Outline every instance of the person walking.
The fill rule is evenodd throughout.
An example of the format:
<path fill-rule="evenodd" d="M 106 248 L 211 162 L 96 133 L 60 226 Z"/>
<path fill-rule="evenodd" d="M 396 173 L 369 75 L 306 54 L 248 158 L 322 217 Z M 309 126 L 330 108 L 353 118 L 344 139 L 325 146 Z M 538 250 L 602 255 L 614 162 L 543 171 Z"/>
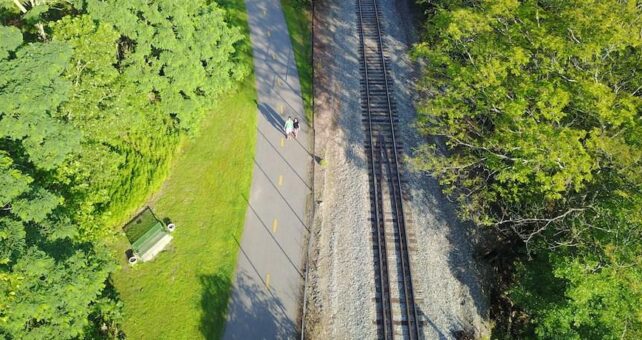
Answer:
<path fill-rule="evenodd" d="M 299 120 L 296 118 L 294 118 L 293 123 L 293 135 L 295 139 L 297 138 L 299 130 Z"/>
<path fill-rule="evenodd" d="M 294 130 L 294 123 L 291 116 L 286 120 L 284 127 L 286 138 L 287 139 L 289 139 L 290 135 L 293 134 Z"/>

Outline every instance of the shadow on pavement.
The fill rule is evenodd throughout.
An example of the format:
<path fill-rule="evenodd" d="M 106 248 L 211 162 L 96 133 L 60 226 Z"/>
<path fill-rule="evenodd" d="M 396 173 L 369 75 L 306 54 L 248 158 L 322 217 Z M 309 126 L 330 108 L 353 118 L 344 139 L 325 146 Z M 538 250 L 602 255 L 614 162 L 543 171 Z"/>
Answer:
<path fill-rule="evenodd" d="M 254 264 L 250 259 L 238 240 L 234 238 L 240 249 L 239 255 L 249 262 L 254 273 L 249 273 L 241 271 L 237 273 L 235 284 L 232 290 L 232 295 L 228 305 L 231 309 L 227 311 L 227 322 L 224 328 L 219 328 L 224 334 L 218 333 L 215 327 L 207 327 L 214 317 L 218 322 L 220 315 L 204 315 L 201 330 L 207 339 L 277 339 L 291 338 L 296 335 L 296 326 L 293 321 L 288 318 L 283 305 L 270 289 L 266 289 L 266 284 Z M 203 281 L 205 287 L 211 286 L 215 289 L 210 292 L 216 293 L 216 287 L 221 289 L 220 278 L 205 276 Z M 216 296 L 207 293 L 203 295 L 203 303 L 210 299 L 216 300 Z M 262 284 L 257 284 L 251 275 L 256 275 Z M 219 294 L 219 303 L 228 303 L 227 299 L 221 299 Z M 225 323 L 225 314 L 221 318 Z M 219 307 L 219 311 L 224 310 Z"/>
<path fill-rule="evenodd" d="M 288 261 L 300 276 L 303 277 L 303 275 L 299 269 L 297 265 L 287 253 L 280 243 L 269 229 L 265 222 L 261 218 L 254 208 L 251 203 L 248 202 L 248 206 L 259 221 L 263 227 L 270 237 L 278 247 L 282 253 L 287 259 Z M 244 253 L 250 263 L 251 262 L 248 256 Z"/>
<path fill-rule="evenodd" d="M 257 129 L 258 134 L 264 138 L 267 143 L 275 152 L 296 175 L 299 178 L 300 182 L 308 188 L 308 190 L 312 190 L 311 186 L 309 185 L 299 172 L 294 167 L 287 158 L 283 156 L 283 155 L 277 148 L 271 140 L 259 129 Z M 315 157 L 315 161 L 317 158 L 319 157 Z"/>
<path fill-rule="evenodd" d="M 258 162 L 254 159 L 255 167 L 262 172 L 276 192 L 277 192 L 289 209 L 297 219 L 304 228 L 309 232 L 310 230 L 308 226 L 304 221 L 302 216 L 299 215 L 296 210 L 292 206 L 292 205 L 279 189 L 277 185 L 273 181 L 270 176 Z"/>
<path fill-rule="evenodd" d="M 229 311 L 227 327 L 233 327 L 224 334 L 225 326 L 225 306 L 228 302 L 226 298 L 230 292 L 230 281 L 221 275 L 205 275 L 200 277 L 203 290 L 201 302 L 204 312 L 201 322 L 200 331 L 205 339 L 220 339 L 224 337 L 228 339 L 247 339 L 286 338 L 292 336 L 295 325 L 285 316 L 281 303 L 266 291 L 265 287 L 252 284 L 252 280 L 244 273 L 239 273 L 236 283 L 238 293 L 232 296 L 229 306 L 235 306 L 239 308 Z M 278 331 L 277 335 L 272 334 L 273 329 Z"/>
<path fill-rule="evenodd" d="M 284 133 L 283 126 L 285 125 L 285 121 L 283 119 L 270 105 L 263 103 L 259 103 L 258 106 L 260 112 L 273 127 L 279 132 Z"/>
<path fill-rule="evenodd" d="M 235 310 L 231 310 L 228 316 L 228 322 L 227 327 L 232 329 L 227 330 L 224 339 L 283 339 L 292 337 L 296 328 L 293 322 L 289 320 L 283 311 L 284 309 L 282 305 L 265 287 L 254 284 L 247 274 L 240 272 L 236 282 L 238 294 L 232 296 L 231 305 L 239 307 Z M 278 332 L 275 334 L 271 333 L 274 331 Z"/>
<path fill-rule="evenodd" d="M 257 105 L 260 112 L 266 119 L 274 129 L 283 134 L 283 137 L 285 137 L 285 133 L 283 128 L 285 124 L 285 120 L 273 109 L 271 105 L 263 103 L 260 103 Z M 297 139 L 289 141 L 292 143 L 296 143 L 311 157 L 313 156 L 310 150 Z M 287 115 L 294 118 L 298 116 L 301 123 L 302 131 L 306 131 L 306 126 L 303 122 L 299 115 L 291 116 L 293 115 Z M 260 127 L 258 130 L 260 131 Z M 260 133 L 263 134 L 263 132 Z"/>

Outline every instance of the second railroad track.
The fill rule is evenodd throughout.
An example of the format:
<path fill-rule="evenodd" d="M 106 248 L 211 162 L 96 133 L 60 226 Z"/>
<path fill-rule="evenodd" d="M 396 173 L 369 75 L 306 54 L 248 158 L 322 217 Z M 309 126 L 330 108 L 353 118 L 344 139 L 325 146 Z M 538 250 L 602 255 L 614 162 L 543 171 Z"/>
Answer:
<path fill-rule="evenodd" d="M 405 338 L 419 340 L 420 328 L 413 287 L 406 221 L 404 210 L 400 161 L 402 149 L 398 142 L 398 115 L 393 94 L 393 82 L 390 76 L 389 63 L 384 44 L 382 28 L 382 14 L 377 5 L 377 0 L 357 0 L 358 29 L 360 41 L 361 78 L 361 104 L 366 140 L 370 186 L 372 233 L 374 256 L 378 332 L 381 339 Z"/>

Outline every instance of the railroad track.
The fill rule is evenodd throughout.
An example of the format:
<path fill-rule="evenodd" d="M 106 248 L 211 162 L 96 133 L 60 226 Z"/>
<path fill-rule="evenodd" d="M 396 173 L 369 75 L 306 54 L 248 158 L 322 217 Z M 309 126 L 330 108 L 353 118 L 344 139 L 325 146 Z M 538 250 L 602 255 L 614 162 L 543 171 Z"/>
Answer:
<path fill-rule="evenodd" d="M 420 324 L 417 314 L 412 278 L 406 223 L 403 204 L 402 183 L 399 160 L 401 156 L 402 149 L 398 142 L 396 125 L 398 117 L 392 89 L 393 82 L 389 74 L 389 64 L 382 36 L 381 13 L 377 6 L 377 0 L 357 0 L 358 27 L 360 40 L 361 74 L 361 105 L 366 136 L 366 148 L 368 156 L 372 215 L 373 242 L 376 286 L 377 322 L 379 334 L 381 339 L 393 339 L 399 335 L 408 339 L 419 339 L 420 331 Z"/>

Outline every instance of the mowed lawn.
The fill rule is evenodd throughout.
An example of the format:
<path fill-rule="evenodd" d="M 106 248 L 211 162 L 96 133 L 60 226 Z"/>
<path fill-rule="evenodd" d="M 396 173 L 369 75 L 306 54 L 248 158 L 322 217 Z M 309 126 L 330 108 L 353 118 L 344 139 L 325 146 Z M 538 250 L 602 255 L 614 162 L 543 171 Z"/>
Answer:
<path fill-rule="evenodd" d="M 311 22 L 312 16 L 309 4 L 304 3 L 299 0 L 281 0 L 281 4 L 283 9 L 295 55 L 295 60 L 299 76 L 306 117 L 307 121 L 311 123 L 313 118 L 313 110 L 312 106 L 313 92 L 313 79 Z"/>
<path fill-rule="evenodd" d="M 193 339 L 218 337 L 224 326 L 226 306 L 230 291 L 238 250 L 237 240 L 241 236 L 247 203 L 243 197 L 247 197 L 251 181 L 252 159 L 254 151 L 256 115 L 254 80 L 249 78 L 240 91 L 222 102 L 205 121 L 198 137 L 185 143 L 175 162 L 168 179 L 158 195 L 151 203 L 157 217 L 170 219 L 178 227 L 173 234 L 174 239 L 166 251 L 160 254 L 153 261 L 130 267 L 123 262 L 122 270 L 116 272 L 113 276 L 115 286 L 124 304 L 125 321 L 123 327 L 129 339 Z"/>
<path fill-rule="evenodd" d="M 168 178 L 160 190 L 149 203 L 158 217 L 171 220 L 177 227 L 170 246 L 152 261 L 131 267 L 127 266 L 123 253 L 129 246 L 125 237 L 121 237 L 114 249 L 122 260 L 122 269 L 112 275 L 114 285 L 123 303 L 125 318 L 123 327 L 128 339 L 184 339 L 219 338 L 224 328 L 226 309 L 234 273 L 239 246 L 237 242 L 241 237 L 251 181 L 257 119 L 255 84 L 254 76 L 249 76 L 238 90 L 222 99 L 204 120 L 199 133 L 195 138 L 185 140 L 176 156 Z M 227 0 L 219 2 L 230 11 L 230 21 L 247 31 L 245 9 L 242 0 Z M 242 48 L 243 62 L 252 68 L 249 39 Z"/>

